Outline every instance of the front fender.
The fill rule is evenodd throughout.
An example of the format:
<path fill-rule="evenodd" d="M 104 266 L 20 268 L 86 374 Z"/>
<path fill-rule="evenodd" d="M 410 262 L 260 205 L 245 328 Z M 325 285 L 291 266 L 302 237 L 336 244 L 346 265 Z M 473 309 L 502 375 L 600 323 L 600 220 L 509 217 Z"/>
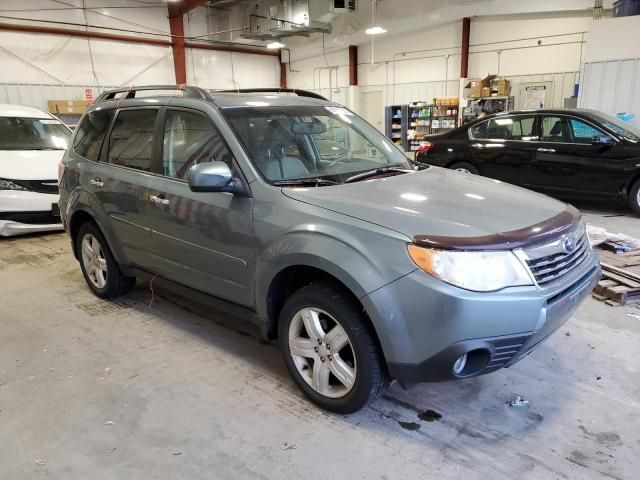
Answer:
<path fill-rule="evenodd" d="M 406 253 L 406 239 L 368 230 L 367 235 L 357 228 L 352 232 L 344 228 L 308 224 L 299 226 L 276 238 L 262 248 L 256 259 L 256 280 L 255 289 L 257 314 L 264 319 L 268 318 L 268 295 L 270 286 L 278 274 L 288 267 L 299 266 L 314 267 L 338 279 L 359 299 L 381 287 L 407 274 L 415 269 Z"/>

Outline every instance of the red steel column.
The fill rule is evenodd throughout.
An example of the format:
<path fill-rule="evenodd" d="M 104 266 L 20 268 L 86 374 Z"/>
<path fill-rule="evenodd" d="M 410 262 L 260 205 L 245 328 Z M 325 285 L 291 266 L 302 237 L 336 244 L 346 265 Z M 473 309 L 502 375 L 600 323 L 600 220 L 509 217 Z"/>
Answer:
<path fill-rule="evenodd" d="M 186 58 L 184 32 L 184 24 L 182 12 L 177 8 L 172 5 L 168 5 L 170 33 L 172 34 L 171 41 L 173 53 L 173 57 L 176 85 L 184 84 L 187 82 L 186 73 Z"/>
<path fill-rule="evenodd" d="M 470 17 L 465 17 L 461 20 L 463 21 L 462 38 L 461 61 L 461 78 L 468 78 L 469 47 L 470 37 Z"/>
<path fill-rule="evenodd" d="M 358 86 L 358 50 L 357 46 L 351 45 L 348 47 L 349 65 L 349 86 Z"/>

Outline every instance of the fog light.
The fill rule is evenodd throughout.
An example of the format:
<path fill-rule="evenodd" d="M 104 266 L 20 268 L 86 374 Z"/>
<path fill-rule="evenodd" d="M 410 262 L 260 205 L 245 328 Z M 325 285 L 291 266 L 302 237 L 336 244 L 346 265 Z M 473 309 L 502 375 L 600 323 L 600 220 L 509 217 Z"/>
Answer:
<path fill-rule="evenodd" d="M 453 366 L 453 371 L 456 375 L 460 375 L 464 369 L 466 365 L 467 359 L 467 354 L 465 353 L 457 359 Z"/>

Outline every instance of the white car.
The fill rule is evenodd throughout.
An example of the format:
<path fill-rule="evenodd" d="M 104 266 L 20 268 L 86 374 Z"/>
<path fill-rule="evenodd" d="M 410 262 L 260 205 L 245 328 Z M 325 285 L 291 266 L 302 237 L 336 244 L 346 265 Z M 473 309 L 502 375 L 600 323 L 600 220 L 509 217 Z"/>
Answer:
<path fill-rule="evenodd" d="M 62 229 L 58 204 L 58 166 L 71 138 L 71 130 L 50 114 L 35 108 L 15 105 L 0 104 L 0 236 L 9 236 L 18 234 Z"/>

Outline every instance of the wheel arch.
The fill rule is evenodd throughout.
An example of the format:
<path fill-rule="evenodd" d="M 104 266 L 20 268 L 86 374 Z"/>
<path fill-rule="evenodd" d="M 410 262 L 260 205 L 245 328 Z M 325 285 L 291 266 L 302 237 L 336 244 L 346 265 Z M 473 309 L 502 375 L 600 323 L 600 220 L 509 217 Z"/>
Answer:
<path fill-rule="evenodd" d="M 72 245 L 73 252 L 76 259 L 79 259 L 78 253 L 77 236 L 79 230 L 82 225 L 87 222 L 94 222 L 98 227 L 107 242 L 108 246 L 117 262 L 121 264 L 125 264 L 125 256 L 120 247 L 113 237 L 111 233 L 105 226 L 103 221 L 91 208 L 86 205 L 78 205 L 69 218 L 68 225 L 68 230 Z"/>

